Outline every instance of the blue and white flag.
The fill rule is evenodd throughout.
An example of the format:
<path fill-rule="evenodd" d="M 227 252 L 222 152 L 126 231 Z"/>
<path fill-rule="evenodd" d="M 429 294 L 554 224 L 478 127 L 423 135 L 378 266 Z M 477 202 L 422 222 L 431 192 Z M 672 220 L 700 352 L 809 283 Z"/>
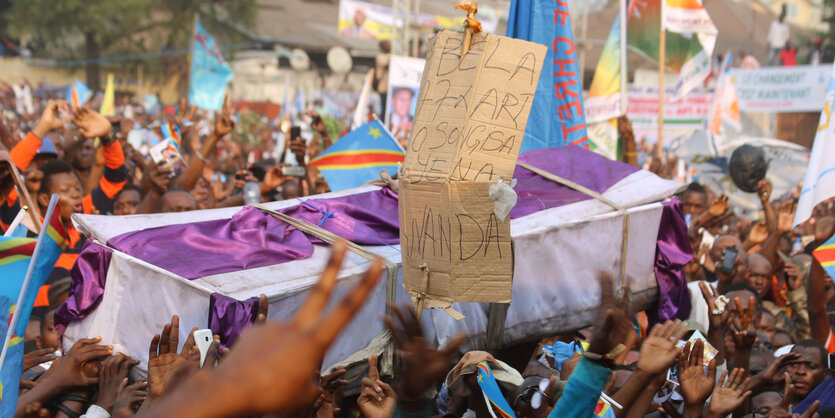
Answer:
<path fill-rule="evenodd" d="M 206 32 L 198 20 L 195 27 L 195 32 L 192 39 L 193 45 L 189 93 L 189 102 L 201 109 L 216 111 L 221 110 L 224 101 L 227 85 L 234 76 L 232 69 L 228 66 L 212 36 Z"/>
<path fill-rule="evenodd" d="M 583 91 L 580 79 L 575 46 L 567 0 L 556 0 L 556 6 L 553 0 L 512 0 L 508 21 L 507 36 L 538 43 L 548 46 L 548 50 L 531 110 L 520 153 L 532 150 L 568 145 L 577 145 L 585 148 L 589 148 L 583 104 Z"/>
<path fill-rule="evenodd" d="M 835 195 L 835 123 L 832 119 L 835 112 L 835 78 L 831 78 L 823 110 L 821 114 L 818 130 L 813 144 L 808 167 L 804 180 L 793 224 L 796 225 L 809 219 L 815 206 L 819 203 Z M 833 64 L 833 75 L 835 75 L 835 64 Z"/>

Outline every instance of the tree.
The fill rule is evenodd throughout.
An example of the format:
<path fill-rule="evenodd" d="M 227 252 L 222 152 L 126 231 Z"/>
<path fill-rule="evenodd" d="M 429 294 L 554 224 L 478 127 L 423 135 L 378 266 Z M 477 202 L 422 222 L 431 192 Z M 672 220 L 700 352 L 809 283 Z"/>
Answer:
<path fill-rule="evenodd" d="M 187 49 L 192 27 L 193 16 L 199 12 L 203 15 L 221 15 L 230 20 L 249 27 L 254 20 L 256 0 L 60 0 L 27 0 L 15 1 L 6 20 L 13 35 L 30 36 L 40 48 L 35 51 L 36 55 L 53 58 L 95 60 L 103 57 L 159 51 L 163 49 Z M 100 65 L 97 60 L 85 64 L 87 81 L 90 88 L 95 90 L 100 88 Z"/>

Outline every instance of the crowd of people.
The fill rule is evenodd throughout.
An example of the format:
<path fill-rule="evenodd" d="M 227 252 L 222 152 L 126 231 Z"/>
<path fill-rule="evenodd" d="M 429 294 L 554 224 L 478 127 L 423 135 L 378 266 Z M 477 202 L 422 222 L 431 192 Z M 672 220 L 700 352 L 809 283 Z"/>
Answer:
<path fill-rule="evenodd" d="M 467 336 L 459 335 L 441 349 L 424 336 L 415 311 L 411 306 L 393 306 L 384 321 L 396 343 L 394 372 L 382 373 L 375 354 L 367 359 L 368 374 L 349 383 L 342 368 L 320 376 L 325 351 L 364 302 L 382 274 L 382 263 L 375 262 L 361 281 L 336 304 L 329 302 L 345 252 L 344 243 L 333 244 L 330 261 L 295 318 L 287 323 L 266 320 L 268 305 L 263 296 L 256 322 L 230 347 L 221 348 L 217 335 L 205 354 L 197 348 L 193 329 L 187 341 L 179 342 L 180 319 L 175 315 L 158 335 L 150 336 L 147 377 L 131 371 L 139 362 L 94 338 L 82 339 L 65 351 L 53 318 L 55 309 L 68 297 L 70 271 L 85 239 L 70 223 L 72 213 L 115 215 L 185 211 L 244 205 L 246 183 L 257 184 L 261 202 L 326 192 L 328 187 L 311 166 L 300 176 L 286 176 L 286 155 L 292 154 L 300 167 L 333 142 L 318 114 L 308 114 L 312 140 L 292 136 L 299 131 L 287 130 L 283 149 L 271 141 L 275 132 L 264 130 L 262 146 L 250 147 L 235 141 L 233 106 L 228 100 L 215 115 L 199 113 L 182 101 L 177 111 L 112 117 L 59 100 L 37 102 L 41 116 L 6 120 L 0 128 L 0 146 L 23 175 L 33 206 L 43 213 L 52 194 L 59 194 L 62 218 L 70 234 L 70 248 L 54 269 L 44 300 L 36 307 L 25 336 L 26 352 L 16 416 L 35 417 L 225 416 L 518 417 L 770 416 L 835 416 L 835 383 L 828 357 L 835 345 L 829 314 L 835 293 L 832 280 L 810 253 L 834 234 L 835 205 L 831 199 L 818 206 L 811 220 L 793 228 L 792 223 L 798 193 L 773 198 L 769 181 L 758 184 L 764 219 L 752 223 L 736 217 L 725 196 L 717 196 L 698 184 L 691 184 L 680 196 L 694 258 L 685 268 L 692 309 L 679 319 L 653 324 L 645 312 L 634 312 L 628 292 L 616 292 L 610 274 L 600 272 L 601 302 L 597 320 L 587 329 L 493 352 L 460 350 Z M 159 132 L 163 124 L 180 130 L 184 168 L 175 173 L 166 163 L 153 163 L 144 147 L 136 148 L 127 138 L 138 126 Z M 8 184 L 3 191 L 0 219 L 4 231 L 27 202 Z M 664 177 L 673 175 L 654 161 L 651 170 Z M 634 140 L 625 142 L 636 165 Z"/>

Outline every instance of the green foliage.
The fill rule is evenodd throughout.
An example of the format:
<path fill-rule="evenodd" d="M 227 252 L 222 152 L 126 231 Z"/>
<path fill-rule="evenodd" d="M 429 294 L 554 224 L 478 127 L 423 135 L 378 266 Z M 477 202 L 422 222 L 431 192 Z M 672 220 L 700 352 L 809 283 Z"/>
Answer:
<path fill-rule="evenodd" d="M 331 138 L 335 140 L 341 137 L 343 129 L 343 124 L 340 119 L 329 116 L 322 116 L 323 122 Z"/>
<path fill-rule="evenodd" d="M 220 15 L 243 26 L 250 26 L 254 21 L 257 0 L 26 0 L 14 2 L 5 18 L 8 23 L 10 35 L 32 38 L 36 55 L 59 59 L 96 58 L 181 49 L 187 49 L 194 15 L 200 11 L 204 25 L 209 30 L 218 29 L 211 15 Z"/>

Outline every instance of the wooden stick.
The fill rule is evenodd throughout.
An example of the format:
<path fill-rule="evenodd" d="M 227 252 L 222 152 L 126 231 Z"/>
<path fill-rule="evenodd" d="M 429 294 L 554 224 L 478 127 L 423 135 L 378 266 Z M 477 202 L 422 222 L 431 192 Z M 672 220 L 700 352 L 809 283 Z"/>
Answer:
<path fill-rule="evenodd" d="M 465 36 L 464 41 L 462 47 L 462 56 L 466 55 L 468 52 L 470 48 L 472 40 L 473 30 L 469 23 L 466 23 L 465 32 Z"/>
<path fill-rule="evenodd" d="M 416 297 L 416 312 L 418 323 L 420 323 L 424 306 L 426 295 L 427 290 L 428 292 L 429 277 L 430 273 L 428 267 L 424 262 L 420 267 L 423 272 L 423 282 L 421 287 Z"/>
<path fill-rule="evenodd" d="M 659 90 L 658 123 L 658 136 L 657 141 L 659 146 L 656 149 L 656 153 L 655 157 L 661 160 L 662 155 L 664 116 L 663 112 L 664 104 L 664 97 L 665 91 L 664 78 L 665 66 L 666 32 L 662 24 L 661 27 L 659 42 Z"/>
<path fill-rule="evenodd" d="M 21 181 L 19 172 L 14 163 L 9 160 L 3 160 L 10 166 L 10 173 L 18 190 L 18 198 L 21 199 L 21 210 L 26 210 L 29 215 L 36 230 L 34 231 L 36 234 L 40 234 L 42 228 L 42 224 L 40 219 L 38 207 L 33 202 L 25 186 Z"/>

